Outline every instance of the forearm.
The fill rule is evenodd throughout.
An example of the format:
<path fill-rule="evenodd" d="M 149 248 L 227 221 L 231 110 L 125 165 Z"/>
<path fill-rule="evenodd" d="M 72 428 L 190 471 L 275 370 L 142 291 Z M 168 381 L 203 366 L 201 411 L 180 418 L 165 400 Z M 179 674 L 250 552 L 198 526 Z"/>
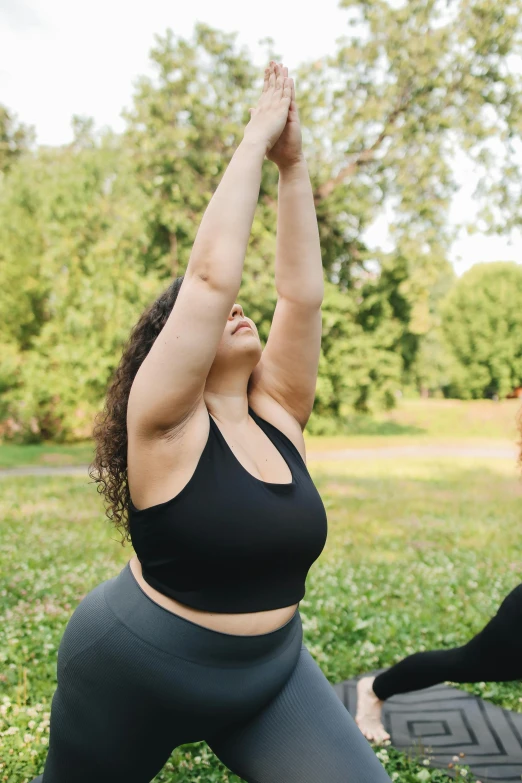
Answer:
<path fill-rule="evenodd" d="M 312 188 L 306 162 L 304 159 L 298 163 L 280 170 L 278 194 L 278 207 L 275 276 L 275 284 L 278 294 L 283 297 L 304 303 L 321 305 L 324 294 L 323 272 L 318 227 Z"/>
<path fill-rule="evenodd" d="M 187 272 L 201 276 L 208 282 L 220 288 L 224 286 L 240 290 L 244 260 L 247 249 L 260 188 L 262 165 L 265 153 L 264 145 L 244 139 L 237 148 L 202 218 L 191 253 Z"/>

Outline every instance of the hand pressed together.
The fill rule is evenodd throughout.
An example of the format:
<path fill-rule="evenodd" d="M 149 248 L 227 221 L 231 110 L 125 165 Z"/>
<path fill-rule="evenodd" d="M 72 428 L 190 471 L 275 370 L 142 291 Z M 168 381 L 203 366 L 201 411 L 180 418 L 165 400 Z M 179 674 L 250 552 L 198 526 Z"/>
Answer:
<path fill-rule="evenodd" d="M 303 159 L 302 146 L 302 138 L 300 122 L 295 97 L 295 85 L 293 79 L 290 79 L 291 87 L 291 98 L 286 125 L 278 139 L 274 145 L 267 154 L 267 158 L 275 163 L 280 169 L 294 165 Z M 285 78 L 288 78 L 288 68 L 280 64 L 271 63 L 271 67 L 274 67 L 277 76 L 278 71 L 282 70 Z"/>
<path fill-rule="evenodd" d="M 263 90 L 256 107 L 250 109 L 251 119 L 245 129 L 245 138 L 259 141 L 264 143 L 266 157 L 277 165 L 280 169 L 294 165 L 303 159 L 301 127 L 295 97 L 295 87 L 293 79 L 288 77 L 288 68 L 271 60 L 269 66 L 265 69 Z"/>
<path fill-rule="evenodd" d="M 287 122 L 292 91 L 291 80 L 283 75 L 283 69 L 278 69 L 277 73 L 275 67 L 269 67 L 265 72 L 263 90 L 256 107 L 251 110 L 251 118 L 245 129 L 244 138 L 264 146 L 265 154 L 269 152 L 281 135 Z"/>

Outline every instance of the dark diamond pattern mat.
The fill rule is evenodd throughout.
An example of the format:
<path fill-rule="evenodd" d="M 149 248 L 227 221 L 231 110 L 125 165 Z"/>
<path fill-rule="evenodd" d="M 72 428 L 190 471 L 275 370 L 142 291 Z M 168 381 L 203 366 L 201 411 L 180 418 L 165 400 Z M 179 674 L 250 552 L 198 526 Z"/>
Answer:
<path fill-rule="evenodd" d="M 451 775 L 452 771 L 448 766 L 455 755 L 465 754 L 459 763 L 467 765 L 482 783 L 513 783 L 522 781 L 522 715 L 501 708 L 459 689 L 444 685 L 439 685 L 426 689 L 393 697 L 385 702 L 383 713 L 383 722 L 391 737 L 391 744 L 398 749 L 416 756 L 429 757 L 432 766 L 444 769 Z M 357 679 L 351 679 L 333 686 L 337 694 L 351 714 L 355 717 L 357 696 L 356 691 Z"/>

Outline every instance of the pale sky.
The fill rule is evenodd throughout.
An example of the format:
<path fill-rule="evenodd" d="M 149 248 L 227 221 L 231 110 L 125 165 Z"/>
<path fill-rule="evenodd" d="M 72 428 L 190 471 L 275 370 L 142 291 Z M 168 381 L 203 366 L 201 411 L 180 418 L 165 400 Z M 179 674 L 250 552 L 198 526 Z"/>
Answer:
<path fill-rule="evenodd" d="M 320 0 L 315 13 L 307 13 L 302 0 L 263 0 L 255 4 L 238 0 L 150 0 L 135 3 L 121 0 L 0 0 L 0 100 L 21 122 L 35 126 L 38 144 L 58 145 L 72 140 L 71 118 L 73 114 L 93 116 L 97 129 L 107 125 L 120 133 L 124 127 L 120 110 L 131 105 L 135 78 L 143 74 L 154 75 L 147 56 L 155 43 L 154 34 L 165 34 L 168 27 L 184 38 L 191 37 L 196 21 L 200 21 L 227 32 L 238 31 L 237 44 L 249 48 L 253 59 L 262 68 L 265 64 L 264 49 L 258 42 L 265 37 L 274 38 L 276 51 L 292 72 L 302 61 L 320 57 L 335 50 L 336 39 L 347 32 L 347 12 L 337 7 L 338 0 Z M 477 262 L 504 260 L 522 261 L 522 233 L 511 237 L 476 235 L 462 238 L 452 246 L 451 258 L 458 275 Z M 475 214 L 471 196 L 475 186 L 472 166 L 463 161 L 457 172 L 462 187 L 453 202 L 452 215 L 455 220 Z M 387 219 L 383 216 L 364 236 L 369 245 L 387 247 Z"/>

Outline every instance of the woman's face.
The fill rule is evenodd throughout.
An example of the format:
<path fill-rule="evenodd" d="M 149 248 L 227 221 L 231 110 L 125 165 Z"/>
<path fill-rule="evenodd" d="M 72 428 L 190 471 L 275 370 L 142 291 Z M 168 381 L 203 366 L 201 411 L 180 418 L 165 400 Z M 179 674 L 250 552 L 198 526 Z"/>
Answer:
<path fill-rule="evenodd" d="M 245 365 L 253 369 L 261 357 L 262 347 L 257 328 L 254 322 L 245 315 L 241 305 L 235 303 L 231 309 L 219 344 L 216 353 L 214 364 L 226 366 L 233 366 Z M 240 327 L 243 322 L 248 323 L 248 327 Z"/>

